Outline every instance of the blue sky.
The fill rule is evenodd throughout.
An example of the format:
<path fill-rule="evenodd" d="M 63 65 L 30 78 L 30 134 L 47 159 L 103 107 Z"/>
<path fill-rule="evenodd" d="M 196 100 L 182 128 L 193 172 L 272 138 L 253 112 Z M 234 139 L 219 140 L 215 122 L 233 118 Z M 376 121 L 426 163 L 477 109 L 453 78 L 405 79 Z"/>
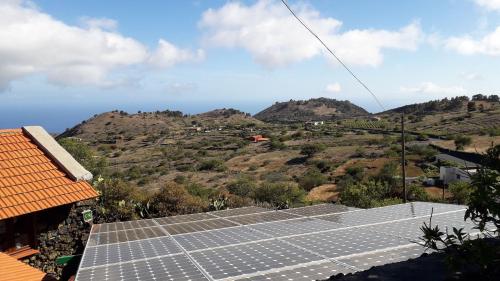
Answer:
<path fill-rule="evenodd" d="M 0 128 L 39 124 L 54 132 L 61 131 L 97 113 L 120 108 L 129 112 L 168 109 L 197 113 L 223 107 L 234 107 L 254 114 L 276 101 L 325 97 L 351 101 L 373 112 L 381 110 L 367 92 L 354 81 L 290 15 L 280 1 L 73 1 L 51 0 L 36 1 L 7 0 L 0 2 Z M 384 0 L 332 0 L 300 1 L 290 0 L 291 6 L 365 82 L 379 97 L 386 108 L 450 96 L 498 93 L 499 83 L 496 74 L 500 68 L 500 0 L 430 0 L 408 1 Z"/>

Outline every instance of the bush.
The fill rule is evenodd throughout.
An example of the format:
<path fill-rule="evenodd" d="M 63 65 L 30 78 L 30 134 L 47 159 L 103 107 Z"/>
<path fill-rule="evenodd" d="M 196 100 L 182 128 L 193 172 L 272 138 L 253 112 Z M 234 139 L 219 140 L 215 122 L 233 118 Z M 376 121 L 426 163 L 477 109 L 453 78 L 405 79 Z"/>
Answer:
<path fill-rule="evenodd" d="M 310 169 L 304 174 L 300 177 L 298 182 L 300 187 L 307 191 L 309 191 L 315 187 L 319 186 L 326 183 L 327 181 L 327 177 L 320 172 L 319 170 L 315 169 Z"/>
<path fill-rule="evenodd" d="M 151 200 L 151 213 L 155 216 L 167 216 L 200 212 L 208 209 L 208 204 L 204 204 L 201 198 L 192 196 L 188 192 L 183 186 L 173 183 L 169 183 L 164 186 L 156 193 L 154 195 Z"/>
<path fill-rule="evenodd" d="M 227 188 L 230 193 L 243 197 L 247 197 L 255 190 L 257 186 L 253 178 L 246 176 L 242 176 L 235 181 L 228 184 Z"/>
<path fill-rule="evenodd" d="M 325 150 L 326 148 L 327 147 L 323 144 L 307 144 L 303 146 L 302 146 L 300 154 L 304 155 L 309 158 L 313 157 L 316 154 Z"/>
<path fill-rule="evenodd" d="M 412 184 L 413 185 L 409 185 L 407 191 L 407 197 L 409 200 L 420 201 L 427 201 L 429 200 L 429 196 L 425 189 L 421 186 L 416 185 Z"/>
<path fill-rule="evenodd" d="M 97 156 L 86 144 L 81 141 L 75 139 L 69 138 L 64 138 L 57 141 L 66 150 L 84 167 L 91 172 L 94 176 L 103 175 L 105 171 L 107 164 L 104 158 Z"/>
<path fill-rule="evenodd" d="M 463 135 L 457 135 L 459 136 L 455 136 L 454 141 L 455 145 L 457 150 L 464 150 L 464 147 L 471 144 L 472 142 L 472 141 L 471 137 Z"/>
<path fill-rule="evenodd" d="M 473 192 L 473 188 L 472 187 L 469 183 L 461 181 L 455 181 L 457 182 L 450 183 L 448 187 L 448 189 L 453 196 L 453 200 L 458 204 L 468 204 L 470 200 L 471 193 Z"/>
<path fill-rule="evenodd" d="M 306 194 L 304 190 L 300 189 L 295 183 L 271 183 L 265 182 L 258 186 L 255 190 L 252 196 L 256 201 L 261 202 L 266 202 L 274 206 L 289 206 L 294 204 L 303 202 L 304 198 Z"/>
<path fill-rule="evenodd" d="M 227 169 L 222 160 L 218 159 L 209 159 L 211 160 L 206 160 L 200 163 L 198 167 L 198 170 L 202 171 L 207 170 L 214 170 L 220 172 L 224 171 Z"/>
<path fill-rule="evenodd" d="M 351 182 L 347 184 L 340 194 L 340 199 L 342 203 L 346 205 L 351 206 L 362 208 L 369 208 L 388 205 L 400 203 L 401 200 L 397 198 L 391 198 L 391 190 L 387 184 L 385 183 L 373 181 L 369 181 L 367 182 Z"/>

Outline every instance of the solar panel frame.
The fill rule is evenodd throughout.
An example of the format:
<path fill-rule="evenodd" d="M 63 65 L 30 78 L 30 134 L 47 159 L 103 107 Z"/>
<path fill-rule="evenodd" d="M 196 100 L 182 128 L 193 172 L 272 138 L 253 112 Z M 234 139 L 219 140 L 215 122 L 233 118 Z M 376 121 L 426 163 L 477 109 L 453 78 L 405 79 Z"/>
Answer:
<path fill-rule="evenodd" d="M 338 213 L 351 212 L 349 211 L 361 210 L 359 209 L 337 204 L 320 204 L 316 205 L 308 206 L 283 210 L 285 212 L 298 215 L 307 217 Z"/>
<path fill-rule="evenodd" d="M 257 243 L 251 243 L 214 249 L 208 249 L 203 251 L 191 252 L 190 254 L 197 263 L 206 270 L 207 273 L 214 279 L 220 279 L 242 275 L 266 270 L 282 268 L 282 267 L 322 260 L 323 258 L 281 241 L 275 240 L 268 240 Z"/>
<path fill-rule="evenodd" d="M 247 207 L 239 208 L 222 210 L 210 212 L 209 214 L 219 217 L 223 218 L 235 216 L 246 215 L 259 213 L 273 211 L 271 210 L 266 208 L 254 206 L 249 206 L 251 207 Z"/>
<path fill-rule="evenodd" d="M 86 268 L 78 271 L 76 280 L 81 281 L 93 281 L 138 280 L 209 280 L 203 274 L 184 253 L 178 255 L 161 257 L 115 264 L 106 266 Z"/>
<path fill-rule="evenodd" d="M 314 232 L 325 231 L 341 228 L 343 228 L 346 226 L 340 224 L 324 220 L 312 218 L 300 218 L 296 219 L 292 219 L 283 221 L 278 221 L 256 224 L 246 225 L 250 228 L 260 232 L 264 233 L 273 237 L 280 237 L 292 235 L 297 235 L 310 233 Z"/>
<path fill-rule="evenodd" d="M 82 268 L 93 267 L 104 264 L 111 264 L 130 261 L 169 255 L 181 254 L 182 250 L 172 238 L 167 236 L 165 237 L 133 241 L 122 243 L 100 245 L 86 248 L 86 253 L 83 257 L 80 266 Z"/>
<path fill-rule="evenodd" d="M 300 218 L 300 216 L 280 211 L 272 211 L 268 212 L 264 212 L 255 214 L 244 215 L 231 217 L 227 217 L 226 219 L 233 222 L 238 224 L 245 225 L 260 223 L 285 220 L 291 219 Z"/>
<path fill-rule="evenodd" d="M 99 232 L 91 234 L 88 239 L 87 246 L 95 246 L 100 245 L 117 243 L 152 238 L 159 237 L 168 235 L 164 231 L 162 227 L 156 226 L 151 227 L 135 228 L 126 230 L 103 232 Z"/>
<path fill-rule="evenodd" d="M 225 228 L 238 226 L 238 224 L 223 218 L 218 218 L 202 221 L 191 222 L 172 224 L 162 225 L 163 229 L 167 231 L 171 235 L 176 235 L 180 234 L 197 232 Z"/>
<path fill-rule="evenodd" d="M 248 228 L 244 226 L 240 226 L 236 227 L 233 227 L 221 229 L 199 232 L 182 234 L 171 236 L 187 251 L 194 251 L 217 247 L 232 245 L 268 239 L 273 238 L 270 236 L 265 234 Z"/>

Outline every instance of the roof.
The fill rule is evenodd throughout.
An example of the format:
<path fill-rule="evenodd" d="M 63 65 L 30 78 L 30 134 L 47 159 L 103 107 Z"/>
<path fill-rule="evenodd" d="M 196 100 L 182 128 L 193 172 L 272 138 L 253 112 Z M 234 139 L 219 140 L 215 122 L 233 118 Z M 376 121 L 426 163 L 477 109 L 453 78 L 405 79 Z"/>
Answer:
<path fill-rule="evenodd" d="M 19 281 L 29 281 L 42 280 L 45 276 L 47 274 L 41 271 L 15 259 L 4 253 L 0 253 L 0 280 Z"/>
<path fill-rule="evenodd" d="M 55 158 L 56 155 L 51 155 L 31 136 L 24 129 L 10 129 L 8 130 L 0 130 L 0 220 L 50 208 L 97 197 L 97 193 L 90 184 L 83 180 L 76 180 L 72 178 Z"/>

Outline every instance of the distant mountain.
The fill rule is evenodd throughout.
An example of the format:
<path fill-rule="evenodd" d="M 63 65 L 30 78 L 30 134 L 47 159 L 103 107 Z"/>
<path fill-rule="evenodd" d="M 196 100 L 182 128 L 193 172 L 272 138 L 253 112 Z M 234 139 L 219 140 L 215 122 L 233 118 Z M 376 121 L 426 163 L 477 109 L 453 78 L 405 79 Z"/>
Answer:
<path fill-rule="evenodd" d="M 267 122 L 295 122 L 299 121 L 328 120 L 332 120 L 356 117 L 361 116 L 368 116 L 369 114 L 366 110 L 348 101 L 339 101 L 334 99 L 324 98 L 317 98 L 304 101 L 302 100 L 291 100 L 287 102 L 278 102 L 253 116 L 256 117 L 254 118 Z"/>
<path fill-rule="evenodd" d="M 451 112 L 463 111 L 467 106 L 469 99 L 467 96 L 459 96 L 450 99 L 446 98 L 441 100 L 435 100 L 422 103 L 417 103 L 396 108 L 385 111 L 377 114 L 380 115 L 396 113 L 401 113 L 418 115 L 422 115 L 438 113 Z"/>

